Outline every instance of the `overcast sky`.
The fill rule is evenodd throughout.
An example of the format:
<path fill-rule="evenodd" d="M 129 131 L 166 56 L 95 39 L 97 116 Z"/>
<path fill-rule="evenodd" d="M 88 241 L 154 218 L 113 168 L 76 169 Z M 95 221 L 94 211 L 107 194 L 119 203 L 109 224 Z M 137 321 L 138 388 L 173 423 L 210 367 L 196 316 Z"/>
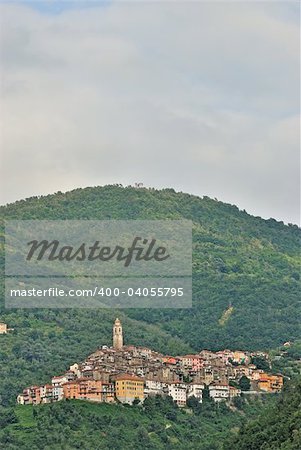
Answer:
<path fill-rule="evenodd" d="M 206 195 L 234 204 L 252 214 L 267 218 L 271 217 L 288 222 L 299 223 L 299 100 L 299 2 L 280 2 L 171 2 L 65 2 L 4 2 L 0 5 L 1 23 L 1 204 L 34 195 L 45 194 L 81 187 L 116 183 L 131 184 L 142 182 L 147 186 L 168 187 L 202 196 Z"/>

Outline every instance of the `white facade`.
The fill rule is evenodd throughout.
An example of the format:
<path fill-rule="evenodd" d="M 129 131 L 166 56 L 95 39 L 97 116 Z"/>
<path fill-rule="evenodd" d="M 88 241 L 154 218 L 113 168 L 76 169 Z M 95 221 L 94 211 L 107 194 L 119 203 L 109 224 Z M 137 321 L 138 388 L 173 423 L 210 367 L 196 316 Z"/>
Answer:
<path fill-rule="evenodd" d="M 23 394 L 19 394 L 17 397 L 17 403 L 23 405 L 25 404 L 24 397 L 24 395 Z"/>
<path fill-rule="evenodd" d="M 40 395 L 41 403 L 49 403 L 53 401 L 53 386 L 51 385 L 44 385 L 40 386 Z"/>
<path fill-rule="evenodd" d="M 7 324 L 0 322 L 0 334 L 7 334 Z"/>
<path fill-rule="evenodd" d="M 53 386 L 52 390 L 53 396 L 53 400 L 58 401 L 62 400 L 63 398 L 63 387 L 61 386 L 55 385 L 57 386 Z"/>
<path fill-rule="evenodd" d="M 187 395 L 187 385 L 184 383 L 178 383 L 172 382 L 174 383 L 165 383 L 164 391 L 167 395 L 171 396 L 173 400 L 177 403 L 177 405 L 181 407 L 186 405 Z"/>
<path fill-rule="evenodd" d="M 74 372 L 76 376 L 79 377 L 81 376 L 81 373 L 79 369 L 79 365 L 76 363 L 72 365 L 71 365 L 69 369 L 69 371 L 73 372 L 73 374 Z"/>
<path fill-rule="evenodd" d="M 229 399 L 230 395 L 230 390 L 228 385 L 212 385 L 210 386 L 209 387 L 209 396 L 214 399 L 215 402 L 219 402 L 220 401 Z"/>
<path fill-rule="evenodd" d="M 163 388 L 164 384 L 162 382 L 154 380 L 145 380 L 145 385 L 144 392 L 145 396 L 156 395 L 162 395 L 163 393 Z"/>
<path fill-rule="evenodd" d="M 199 400 L 199 403 L 202 403 L 202 401 L 204 385 L 202 384 L 193 383 L 188 385 L 187 394 L 187 398 L 194 396 L 195 397 Z"/>
<path fill-rule="evenodd" d="M 61 376 L 53 377 L 52 380 L 52 390 L 53 400 L 58 401 L 62 400 L 63 398 L 63 389 L 62 384 L 67 382 L 68 380 L 67 376 L 63 375 Z"/>

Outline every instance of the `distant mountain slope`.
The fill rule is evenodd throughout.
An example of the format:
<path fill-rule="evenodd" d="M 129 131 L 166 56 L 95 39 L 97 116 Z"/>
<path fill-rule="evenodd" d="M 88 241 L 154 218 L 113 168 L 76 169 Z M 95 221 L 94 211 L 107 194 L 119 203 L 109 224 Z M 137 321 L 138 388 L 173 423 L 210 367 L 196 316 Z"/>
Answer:
<path fill-rule="evenodd" d="M 175 354 L 204 348 L 219 349 L 223 348 L 264 349 L 275 347 L 288 340 L 294 341 L 300 334 L 300 252 L 300 229 L 293 225 L 287 226 L 272 219 L 266 220 L 251 216 L 234 206 L 213 200 L 176 192 L 172 189 L 165 190 L 125 188 L 118 186 L 105 186 L 77 190 L 24 200 L 0 208 L 1 218 L 9 219 L 191 219 L 194 225 L 193 234 L 193 309 L 179 310 L 135 310 L 125 309 L 118 313 L 125 324 L 125 334 L 127 342 L 147 345 L 159 350 Z M 26 381 L 33 372 L 36 382 L 49 376 L 55 367 L 61 370 L 76 358 L 81 358 L 101 344 L 110 341 L 111 324 L 116 312 L 98 310 L 94 312 L 85 310 L 59 311 L 36 310 L 26 311 L 5 310 L 1 308 L 0 318 L 16 329 L 15 335 L 6 336 L 5 345 L 0 347 L 3 357 L 8 359 L 7 376 L 13 371 L 12 366 L 25 367 Z M 9 389 L 5 388 L 3 395 L 7 400 Z M 3 250 L 0 257 L 4 261 Z M 19 385 L 23 376 L 17 380 Z M 231 313 L 227 312 L 231 305 Z"/>

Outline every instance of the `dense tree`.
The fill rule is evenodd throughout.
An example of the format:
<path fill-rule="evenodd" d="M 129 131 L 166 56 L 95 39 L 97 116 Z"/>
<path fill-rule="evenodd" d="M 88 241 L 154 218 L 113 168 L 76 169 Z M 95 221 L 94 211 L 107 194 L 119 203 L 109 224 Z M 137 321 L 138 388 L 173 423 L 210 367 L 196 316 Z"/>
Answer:
<path fill-rule="evenodd" d="M 275 405 L 269 407 L 262 412 L 259 417 L 243 426 L 237 436 L 228 440 L 224 446 L 225 450 L 281 450 L 300 450 L 301 446 L 301 380 L 289 383 Z"/>
<path fill-rule="evenodd" d="M 250 390 L 250 382 L 249 378 L 244 375 L 240 378 L 239 382 L 239 386 L 242 391 L 246 391 Z"/>
<path fill-rule="evenodd" d="M 252 358 L 252 364 L 257 365 L 255 366 L 259 369 L 265 370 L 263 371 L 269 372 L 270 370 L 270 365 L 266 358 L 260 356 L 256 356 Z"/>
<path fill-rule="evenodd" d="M 195 405 L 197 409 L 185 411 L 175 405 L 171 398 L 164 398 L 157 396 L 146 398 L 144 405 L 136 407 L 120 405 L 95 404 L 83 401 L 63 401 L 52 404 L 33 406 L 18 406 L 11 410 L 17 418 L 17 423 L 11 418 L 1 425 L 0 432 L 0 449 L 11 450 L 18 448 L 24 450 L 38 450 L 46 448 L 50 450 L 66 449 L 103 450 L 112 449 L 116 450 L 169 449 L 205 450 L 212 449 L 222 450 L 223 442 L 231 436 L 233 428 L 240 426 L 245 418 L 257 415 L 264 405 L 251 401 L 242 405 L 242 412 L 237 412 L 225 405 L 208 402 L 204 405 Z"/>

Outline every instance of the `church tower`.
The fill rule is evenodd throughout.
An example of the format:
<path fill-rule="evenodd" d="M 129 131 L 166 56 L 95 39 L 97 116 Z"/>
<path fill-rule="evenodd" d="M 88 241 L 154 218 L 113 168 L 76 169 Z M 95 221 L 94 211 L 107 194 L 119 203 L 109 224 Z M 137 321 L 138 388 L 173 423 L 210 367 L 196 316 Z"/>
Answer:
<path fill-rule="evenodd" d="M 113 348 L 116 350 L 121 350 L 123 346 L 123 337 L 122 326 L 120 321 L 117 317 L 113 326 Z"/>

